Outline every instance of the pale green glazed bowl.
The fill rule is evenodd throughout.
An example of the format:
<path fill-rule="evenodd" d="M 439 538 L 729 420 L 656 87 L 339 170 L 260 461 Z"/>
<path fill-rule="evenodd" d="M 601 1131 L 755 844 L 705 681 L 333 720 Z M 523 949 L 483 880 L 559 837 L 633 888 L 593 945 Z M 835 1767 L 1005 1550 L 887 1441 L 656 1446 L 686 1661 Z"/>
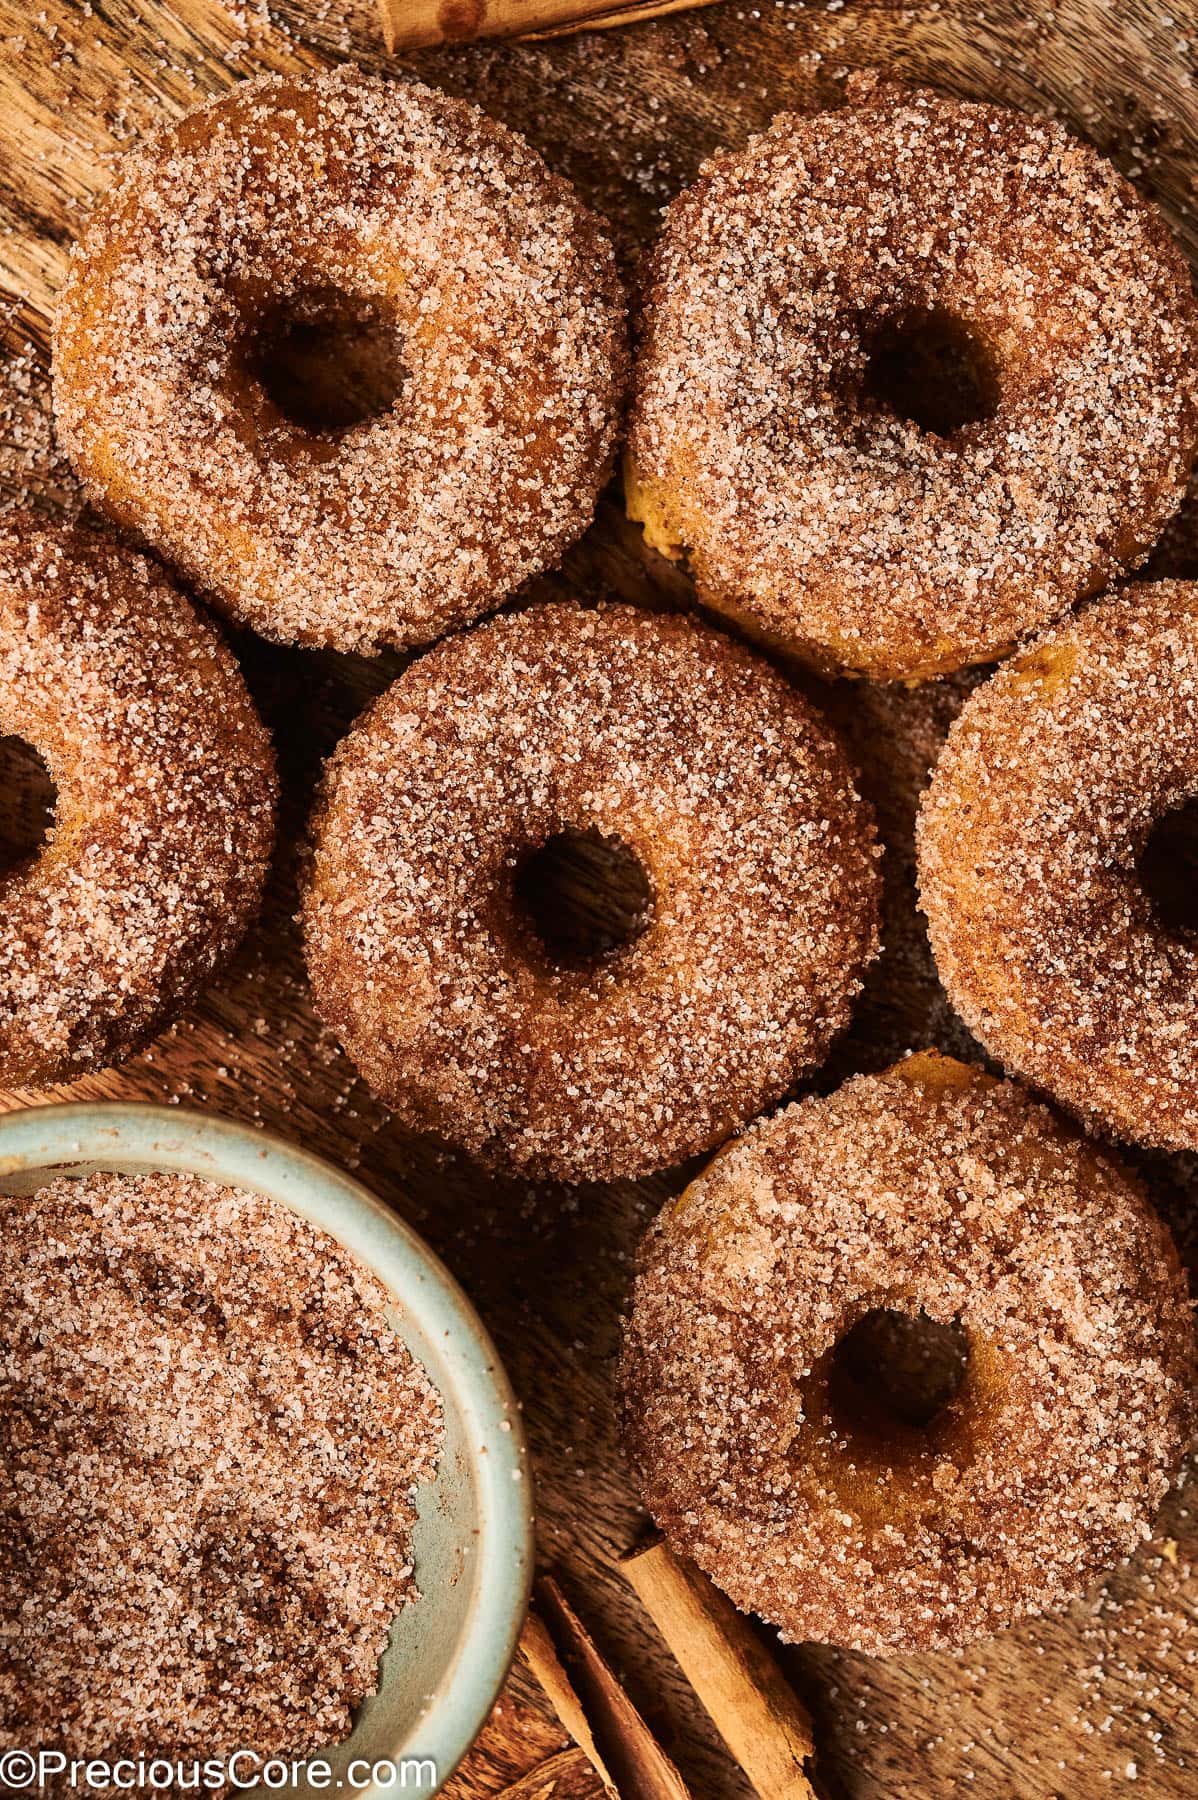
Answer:
<path fill-rule="evenodd" d="M 72 1104 L 41 1107 L 0 1116 L 0 1193 L 30 1192 L 55 1175 L 163 1169 L 187 1172 L 267 1195 L 330 1233 L 372 1270 L 395 1301 L 394 1325 L 439 1390 L 445 1412 L 445 1444 L 437 1480 L 421 1494 L 414 1542 L 416 1575 L 423 1598 L 399 1615 L 383 1660 L 379 1691 L 360 1707 L 351 1736 L 341 1745 L 311 1753 L 332 1765 L 331 1783 L 300 1781 L 291 1793 L 340 1793 L 377 1799 L 437 1793 L 471 1745 L 507 1675 L 526 1610 L 532 1563 L 532 1498 L 526 1448 L 515 1401 L 494 1347 L 464 1292 L 421 1238 L 365 1188 L 329 1163 L 263 1131 L 195 1111 L 143 1104 Z M 394 1764 L 372 1779 L 350 1764 Z"/>

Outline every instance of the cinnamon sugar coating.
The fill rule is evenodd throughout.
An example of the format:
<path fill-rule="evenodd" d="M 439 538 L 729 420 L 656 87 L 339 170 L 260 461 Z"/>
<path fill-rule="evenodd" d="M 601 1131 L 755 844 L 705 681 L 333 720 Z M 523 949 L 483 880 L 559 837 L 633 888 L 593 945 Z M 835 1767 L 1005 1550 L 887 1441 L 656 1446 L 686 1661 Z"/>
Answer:
<path fill-rule="evenodd" d="M 939 974 L 956 1009 L 992 1053 L 1085 1119 L 1135 1142 L 1198 1151 L 1198 917 L 1172 922 L 1162 917 L 1142 877 L 1141 860 L 1155 825 L 1198 794 L 1198 583 L 1137 584 L 1104 598 L 1047 634 L 975 692 L 950 731 L 922 806 L 918 837 L 920 889 Z"/>
<path fill-rule="evenodd" d="M 587 524 L 610 462 L 626 360 L 624 304 L 610 247 L 592 216 L 521 138 L 467 104 L 412 82 L 383 82 L 346 66 L 300 77 L 262 76 L 199 108 L 130 157 L 79 241 L 57 313 L 54 392 L 59 431 L 96 504 L 157 547 L 231 616 L 276 640 L 367 651 L 426 642 L 492 608 L 528 577 L 550 566 Z M 301 412 L 310 403 L 331 316 L 358 346 L 371 338 L 392 376 L 382 411 L 332 429 L 301 415 L 264 373 L 264 359 L 293 328 L 308 346 L 291 378 Z"/>
<path fill-rule="evenodd" d="M 851 105 L 812 117 L 783 115 L 742 149 L 717 155 L 669 210 L 663 236 L 649 263 L 629 437 L 628 506 L 658 550 L 688 556 L 700 597 L 753 634 L 821 670 L 883 679 L 923 677 L 994 658 L 1144 557 L 1182 498 L 1198 440 L 1198 319 L 1186 264 L 1157 214 L 1102 157 L 1049 120 L 868 81 L 850 85 Z M 897 335 L 917 347 L 939 336 L 944 357 L 970 362 L 980 385 L 975 418 L 944 434 L 903 415 L 876 382 Z"/>
<path fill-rule="evenodd" d="M 1170 1237 L 1130 1174 L 1018 1088 L 930 1053 L 762 1121 L 720 1155 L 662 1216 L 647 1240 L 627 1325 L 623 1363 L 624 1431 L 647 1506 L 669 1537 L 746 1609 L 758 1612 L 789 1639 L 825 1641 L 879 1654 L 949 1648 L 1000 1629 L 1024 1613 L 1062 1605 L 1143 1538 L 1193 1432 L 1194 1334 L 1184 1278 Z M 873 1409 L 874 1386 L 839 1387 L 833 1347 L 873 1309 L 890 1309 L 963 1329 L 968 1350 L 961 1387 L 928 1424 L 886 1417 Z"/>
<path fill-rule="evenodd" d="M 0 1196 L 0 1392 L 4 1397 L 4 1463 L 0 1478 L 0 1747 L 62 1748 L 75 1758 L 134 1756 L 204 1759 L 247 1748 L 264 1757 L 318 1752 L 349 1734 L 354 1707 L 375 1690 L 393 1616 L 416 1598 L 411 1554 L 417 1490 L 434 1479 L 444 1431 L 440 1399 L 388 1320 L 389 1294 L 336 1240 L 273 1200 L 187 1175 L 95 1173 L 52 1181 L 29 1196 Z M 101 1793 L 113 1782 L 77 1787 L 63 1776 L 49 1791 Z M 151 1793 L 205 1790 L 193 1779 Z"/>
<path fill-rule="evenodd" d="M 555 603 L 503 618 L 428 652 L 380 698 L 331 759 L 313 826 L 314 854 L 304 913 L 307 960 L 317 1007 L 372 1087 L 412 1130 L 436 1133 L 501 1166 L 571 1180 L 640 1175 L 715 1144 L 814 1065 L 844 1022 L 875 944 L 878 883 L 872 822 L 836 741 L 802 698 L 760 658 L 697 621 L 613 606 L 590 611 Z M 527 857 L 568 828 L 619 841 L 641 861 L 653 899 L 641 934 L 592 962 L 556 961 L 535 932 L 516 885 Z"/>
<path fill-rule="evenodd" d="M 58 793 L 55 822 L 38 854 L 0 875 L 0 1083 L 43 1084 L 72 1077 L 122 1057 L 182 1010 L 240 940 L 257 907 L 273 847 L 276 782 L 272 749 L 231 652 L 158 568 L 85 528 L 58 529 L 29 514 L 9 514 L 0 525 L 0 734 L 24 738 L 43 758 Z"/>

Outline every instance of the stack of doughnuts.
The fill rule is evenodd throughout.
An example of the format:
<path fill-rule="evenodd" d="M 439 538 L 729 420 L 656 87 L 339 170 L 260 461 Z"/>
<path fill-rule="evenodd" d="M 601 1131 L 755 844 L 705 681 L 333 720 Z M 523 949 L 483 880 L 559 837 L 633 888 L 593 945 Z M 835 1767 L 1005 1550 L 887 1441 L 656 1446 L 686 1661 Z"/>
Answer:
<path fill-rule="evenodd" d="M 838 114 L 783 118 L 741 150 L 716 156 L 671 209 L 648 266 L 625 465 L 628 508 L 654 551 L 687 561 L 699 600 L 781 655 L 825 674 L 913 681 L 1022 650 L 974 692 L 951 731 L 921 811 L 917 870 L 935 958 L 949 997 L 988 1050 L 1094 1130 L 1169 1149 L 1198 1149 L 1198 906 L 1164 908 L 1150 880 L 1156 831 L 1198 796 L 1198 586 L 1132 586 L 1066 615 L 1145 558 L 1184 494 L 1198 443 L 1196 310 L 1187 267 L 1158 216 L 1098 154 L 1046 121 L 864 80 Z M 760 1123 L 718 1157 L 649 1234 L 628 1318 L 623 1365 L 625 1436 L 646 1506 L 669 1536 L 734 1597 L 790 1635 L 883 1653 L 955 1646 L 1066 1599 L 1142 1537 L 1193 1433 L 1194 1334 L 1177 1253 L 1130 1172 L 1016 1087 L 943 1059 L 922 1056 Z M 937 1402 L 914 1419 L 880 1401 L 889 1369 L 918 1362 Z"/>
<path fill-rule="evenodd" d="M 592 216 L 522 140 L 475 109 L 416 84 L 378 82 L 347 68 L 293 80 L 266 76 L 194 111 L 129 157 L 78 243 L 55 320 L 54 399 L 59 433 L 95 506 L 163 556 L 228 618 L 280 641 L 364 650 L 426 642 L 498 605 L 516 585 L 549 565 L 584 527 L 611 461 L 626 354 L 623 304 L 611 250 Z M 0 1078 L 24 1084 L 58 1081 L 126 1055 L 185 1006 L 242 935 L 260 897 L 273 838 L 274 774 L 270 746 L 226 645 L 163 573 L 110 541 L 17 517 L 0 541 L 0 725 L 38 750 L 57 789 L 57 818 L 42 851 L 6 875 L 0 947 Z M 331 344 L 340 381 L 325 393 Z"/>
<path fill-rule="evenodd" d="M 645 273 L 627 435 L 625 499 L 651 550 L 687 563 L 698 601 L 722 622 L 613 604 L 528 603 L 486 620 L 584 531 L 614 462 L 627 369 L 623 302 L 610 244 L 579 198 L 512 131 L 430 88 L 342 71 L 255 80 L 197 110 L 130 157 L 78 245 L 56 319 L 54 389 L 59 429 L 95 507 L 165 560 L 226 618 L 278 642 L 352 651 L 428 647 L 368 709 L 330 759 L 312 814 L 302 917 L 315 1008 L 404 1128 L 449 1141 L 498 1171 L 574 1182 L 636 1176 L 718 1151 L 647 1237 L 621 1363 L 626 1438 L 646 1506 L 683 1551 L 785 1634 L 881 1652 L 946 1648 L 1067 1599 L 1143 1537 L 1192 1435 L 1196 1351 L 1184 1277 L 1166 1229 L 1120 1158 L 1015 1083 L 928 1053 L 757 1121 L 825 1060 L 879 951 L 879 844 L 841 744 L 786 669 L 906 682 L 1009 656 L 963 707 L 930 783 L 917 836 L 922 899 L 946 992 L 990 1054 L 1098 1135 L 1198 1150 L 1198 918 L 1166 916 L 1146 876 L 1157 827 L 1198 795 L 1198 586 L 1105 587 L 1143 561 L 1183 496 L 1198 450 L 1198 312 L 1183 258 L 1156 212 L 1098 153 L 1046 120 L 859 79 L 839 111 L 793 118 L 712 161 L 670 209 Z M 0 1078 L 44 1084 L 131 1050 L 189 1002 L 249 923 L 271 855 L 275 785 L 270 747 L 228 648 L 168 576 L 117 541 L 16 518 L 0 533 L 0 715 L 43 755 L 58 789 L 57 821 L 42 852 L 5 877 L 0 946 Z M 561 849 L 622 866 L 637 895 L 622 928 L 598 943 L 569 938 L 529 895 Z M 913 1409 L 860 1373 L 864 1342 L 919 1370 L 933 1400 Z"/>

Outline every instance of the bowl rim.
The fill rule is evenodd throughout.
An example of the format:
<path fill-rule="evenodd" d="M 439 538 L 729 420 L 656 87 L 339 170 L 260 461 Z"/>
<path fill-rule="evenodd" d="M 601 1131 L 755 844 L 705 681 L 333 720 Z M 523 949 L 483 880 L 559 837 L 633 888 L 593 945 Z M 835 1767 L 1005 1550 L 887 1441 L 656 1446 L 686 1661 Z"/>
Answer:
<path fill-rule="evenodd" d="M 396 1745 L 393 1755 L 429 1760 L 437 1767 L 433 1787 L 383 1779 L 351 1788 L 356 1800 L 390 1800 L 401 1793 L 439 1793 L 475 1741 L 513 1665 L 531 1591 L 534 1548 L 534 1514 L 531 1470 L 518 1401 L 490 1335 L 458 1280 L 416 1230 L 361 1182 L 330 1160 L 269 1130 L 197 1108 L 136 1101 L 45 1103 L 0 1113 L 0 1180 L 17 1173 L 117 1155 L 261 1190 L 265 1168 L 286 1193 L 273 1195 L 299 1212 L 334 1236 L 367 1265 L 436 1343 L 453 1379 L 444 1403 L 455 1407 L 472 1449 L 481 1500 L 476 1606 L 446 1678 L 420 1714 L 419 1745 Z M 352 1230 L 337 1230 L 322 1214 L 347 1207 Z M 301 1192 L 315 1198 L 314 1210 L 298 1203 Z"/>

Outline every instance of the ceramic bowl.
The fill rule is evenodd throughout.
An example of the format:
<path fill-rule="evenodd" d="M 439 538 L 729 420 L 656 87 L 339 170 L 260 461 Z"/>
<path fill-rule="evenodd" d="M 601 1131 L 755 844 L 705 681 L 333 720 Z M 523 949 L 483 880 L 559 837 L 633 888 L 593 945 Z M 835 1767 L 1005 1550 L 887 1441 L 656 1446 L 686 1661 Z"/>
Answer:
<path fill-rule="evenodd" d="M 179 1170 L 270 1196 L 330 1233 L 372 1270 L 395 1302 L 392 1322 L 442 1395 L 446 1441 L 436 1481 L 421 1492 L 413 1552 L 422 1599 L 399 1615 L 383 1660 L 379 1691 L 360 1707 L 350 1738 L 325 1752 L 333 1777 L 291 1786 L 290 1793 L 341 1792 L 378 1800 L 436 1793 L 473 1742 L 508 1672 L 526 1609 L 532 1561 L 532 1500 L 524 1439 L 512 1391 L 487 1332 L 457 1282 L 418 1235 L 368 1191 L 333 1165 L 268 1133 L 196 1111 L 142 1104 L 73 1104 L 41 1107 L 0 1116 L 0 1193 L 29 1192 L 54 1176 L 91 1171 Z"/>

